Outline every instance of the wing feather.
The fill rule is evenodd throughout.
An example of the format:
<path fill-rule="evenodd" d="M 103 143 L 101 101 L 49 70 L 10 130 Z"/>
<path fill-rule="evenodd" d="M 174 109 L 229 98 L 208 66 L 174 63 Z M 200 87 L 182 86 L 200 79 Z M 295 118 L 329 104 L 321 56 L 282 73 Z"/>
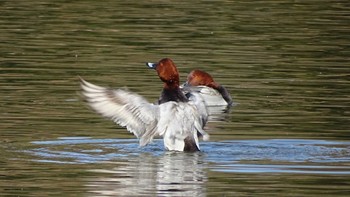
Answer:
<path fill-rule="evenodd" d="M 113 90 L 95 85 L 88 82 L 80 78 L 82 93 L 90 107 L 103 116 L 108 118 L 112 120 L 121 126 L 126 128 L 137 137 L 140 138 L 140 145 L 142 146 L 148 144 L 152 140 L 154 136 L 159 135 L 157 131 L 157 125 L 159 118 L 159 106 L 150 103 L 140 95 L 121 89 Z"/>

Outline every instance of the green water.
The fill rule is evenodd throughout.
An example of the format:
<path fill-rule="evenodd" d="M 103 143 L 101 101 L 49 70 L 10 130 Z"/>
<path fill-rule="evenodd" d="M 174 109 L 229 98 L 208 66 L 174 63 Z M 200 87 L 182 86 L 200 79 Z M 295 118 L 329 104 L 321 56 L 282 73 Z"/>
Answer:
<path fill-rule="evenodd" d="M 346 196 L 350 193 L 350 95 L 350 10 L 348 1 L 187 1 L 73 1 L 1 1 L 0 18 L 0 194 L 7 196 L 247 196 L 317 196 L 321 195 Z M 79 96 L 78 76 L 99 85 L 117 88 L 126 87 L 153 102 L 159 97 L 162 86 L 155 72 L 146 68 L 144 62 L 154 62 L 165 57 L 172 58 L 180 71 L 181 81 L 185 82 L 186 74 L 196 68 L 205 70 L 228 89 L 237 105 L 220 120 L 210 122 L 206 129 L 211 135 L 210 141 L 202 143 L 203 153 L 189 154 L 177 154 L 164 152 L 161 141 L 156 141 L 148 147 L 139 148 L 133 136 L 124 129 L 101 117 L 89 109 Z"/>

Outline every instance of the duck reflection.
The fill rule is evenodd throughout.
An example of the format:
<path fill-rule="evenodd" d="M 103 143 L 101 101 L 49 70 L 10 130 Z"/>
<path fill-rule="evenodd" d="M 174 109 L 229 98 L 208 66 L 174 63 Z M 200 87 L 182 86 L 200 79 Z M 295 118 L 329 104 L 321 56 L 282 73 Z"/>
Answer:
<path fill-rule="evenodd" d="M 91 181 L 89 185 L 91 191 L 96 195 L 136 196 L 206 196 L 205 184 L 208 179 L 204 170 L 206 165 L 203 161 L 203 153 L 199 152 L 193 153 L 166 152 L 164 155 L 158 156 L 147 154 L 141 154 L 126 161 L 118 162 L 119 166 L 109 170 L 93 170 L 94 172 L 105 173 L 110 175 Z"/>

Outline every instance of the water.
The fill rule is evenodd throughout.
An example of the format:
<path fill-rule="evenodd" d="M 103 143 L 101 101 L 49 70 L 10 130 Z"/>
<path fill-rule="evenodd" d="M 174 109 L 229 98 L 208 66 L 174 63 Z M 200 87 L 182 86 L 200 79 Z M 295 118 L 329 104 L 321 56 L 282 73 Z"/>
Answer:
<path fill-rule="evenodd" d="M 320 2 L 316 1 L 299 2 L 295 1 L 210 2 L 206 1 L 189 2 L 177 1 L 128 2 L 118 1 L 91 2 L 41 1 L 37 2 L 21 1 L 2 1 L 0 17 L 0 171 L 0 193 L 5 196 L 233 196 L 307 196 L 324 195 L 347 196 L 350 191 L 350 132 L 350 89 L 349 6 L 347 1 Z M 125 87 L 144 96 L 152 103 L 158 98 L 162 85 L 154 72 L 146 68 L 143 62 L 159 60 L 164 57 L 171 57 L 179 69 L 182 82 L 192 69 L 199 68 L 207 71 L 230 91 L 236 104 L 230 112 L 209 122 L 206 129 L 211 136 L 210 141 L 200 143 L 203 151 L 199 153 L 174 153 L 164 151 L 161 140 L 156 140 L 148 146 L 140 148 L 131 134 L 91 111 L 79 96 L 78 75 L 98 85 L 113 87 Z"/>

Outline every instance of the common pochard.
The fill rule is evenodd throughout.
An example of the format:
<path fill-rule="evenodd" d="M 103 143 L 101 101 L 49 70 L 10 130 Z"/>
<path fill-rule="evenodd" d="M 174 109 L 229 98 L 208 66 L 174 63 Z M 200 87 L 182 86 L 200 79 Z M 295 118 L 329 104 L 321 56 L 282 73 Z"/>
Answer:
<path fill-rule="evenodd" d="M 154 137 L 159 136 L 163 136 L 164 145 L 167 150 L 176 151 L 200 151 L 198 137 L 202 136 L 204 140 L 208 140 L 209 136 L 203 129 L 208 117 L 207 109 L 204 101 L 200 95 L 196 92 L 185 95 L 179 88 L 179 74 L 177 69 L 172 60 L 168 58 L 164 58 L 157 63 L 147 63 L 148 67 L 156 70 L 160 79 L 164 84 L 163 89 L 158 104 L 151 103 L 141 96 L 135 93 L 126 90 L 120 89 L 115 90 L 95 85 L 88 82 L 80 78 L 81 83 L 82 93 L 90 107 L 103 116 L 109 118 L 135 135 L 139 140 L 140 146 L 144 146 L 151 142 Z"/>
<path fill-rule="evenodd" d="M 225 87 L 214 81 L 213 77 L 208 73 L 204 71 L 198 70 L 193 70 L 188 74 L 186 84 L 185 82 L 183 90 L 186 91 L 186 90 L 190 92 L 198 92 L 202 96 L 205 101 L 207 106 L 230 106 L 234 103 L 230 95 Z"/>

